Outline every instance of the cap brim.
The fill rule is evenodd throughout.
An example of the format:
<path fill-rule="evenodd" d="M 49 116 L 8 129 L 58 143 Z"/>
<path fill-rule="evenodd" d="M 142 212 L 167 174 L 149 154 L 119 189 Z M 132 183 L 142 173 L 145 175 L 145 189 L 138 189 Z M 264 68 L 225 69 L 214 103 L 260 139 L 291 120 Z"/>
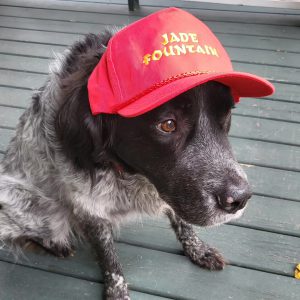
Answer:
<path fill-rule="evenodd" d="M 236 72 L 229 72 L 225 73 L 199 74 L 194 76 L 182 78 L 160 87 L 143 96 L 137 100 L 117 111 L 118 114 L 125 117 L 135 117 L 145 113 L 165 103 L 184 92 L 194 87 L 209 81 L 217 81 L 231 88 L 233 94 L 235 99 L 242 97 L 262 97 L 270 95 L 275 92 L 274 86 L 268 81 L 260 77 L 248 73 Z"/>

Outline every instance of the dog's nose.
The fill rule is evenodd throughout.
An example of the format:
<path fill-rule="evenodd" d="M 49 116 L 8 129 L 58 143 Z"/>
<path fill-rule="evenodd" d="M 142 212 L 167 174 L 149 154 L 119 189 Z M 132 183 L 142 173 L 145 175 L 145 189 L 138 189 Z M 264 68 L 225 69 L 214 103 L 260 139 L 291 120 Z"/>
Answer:
<path fill-rule="evenodd" d="M 252 195 L 252 193 L 249 185 L 248 182 L 243 180 L 244 181 L 240 182 L 238 186 L 233 184 L 229 185 L 226 189 L 226 191 L 219 195 L 217 195 L 217 200 L 220 207 L 229 213 L 235 213 L 239 210 L 245 207 L 248 201 Z"/>

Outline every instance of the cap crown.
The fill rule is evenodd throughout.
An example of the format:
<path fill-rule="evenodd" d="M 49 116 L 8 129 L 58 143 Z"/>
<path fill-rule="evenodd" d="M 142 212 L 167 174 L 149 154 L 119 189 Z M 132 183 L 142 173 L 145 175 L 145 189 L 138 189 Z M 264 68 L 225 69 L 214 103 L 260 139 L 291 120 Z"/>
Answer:
<path fill-rule="evenodd" d="M 109 41 L 107 49 L 100 62 L 93 72 L 89 80 L 89 96 L 101 99 L 90 102 L 93 113 L 107 112 L 112 113 L 117 111 L 148 92 L 172 81 L 181 78 L 201 74 L 232 71 L 232 66 L 229 56 L 217 38 L 205 24 L 192 15 L 180 9 L 174 8 L 167 8 L 144 18 L 126 27 L 119 32 Z"/>

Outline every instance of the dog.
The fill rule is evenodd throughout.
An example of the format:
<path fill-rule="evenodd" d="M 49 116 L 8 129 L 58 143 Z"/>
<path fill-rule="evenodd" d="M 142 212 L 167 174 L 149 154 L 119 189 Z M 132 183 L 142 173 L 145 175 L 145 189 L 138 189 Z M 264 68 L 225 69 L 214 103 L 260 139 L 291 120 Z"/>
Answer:
<path fill-rule="evenodd" d="M 127 118 L 112 114 L 92 115 L 89 106 L 87 86 L 88 78 L 102 56 L 114 32 L 106 31 L 99 35 L 90 34 L 67 50 L 52 66 L 52 71 L 46 83 L 32 98 L 32 103 L 22 116 L 0 166 L 0 240 L 8 244 L 20 244 L 29 240 L 37 243 L 57 256 L 68 256 L 72 249 L 72 239 L 76 236 L 83 236 L 96 248 L 104 275 L 106 299 L 129 299 L 128 287 L 116 254 L 113 239 L 113 229 L 141 214 L 156 215 L 166 213 L 186 255 L 197 265 L 212 270 L 223 269 L 225 262 L 220 253 L 200 240 L 193 230 L 192 225 L 211 226 L 229 221 L 241 216 L 251 193 L 246 175 L 234 157 L 228 140 L 231 118 L 231 110 L 235 104 L 229 88 L 219 82 L 211 81 L 182 93 L 171 101 L 135 118 Z"/>

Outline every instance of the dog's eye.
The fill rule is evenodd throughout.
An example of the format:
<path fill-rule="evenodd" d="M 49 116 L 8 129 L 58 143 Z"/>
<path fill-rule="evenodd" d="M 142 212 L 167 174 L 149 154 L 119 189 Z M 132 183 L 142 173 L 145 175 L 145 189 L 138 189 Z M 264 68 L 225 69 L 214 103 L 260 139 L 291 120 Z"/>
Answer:
<path fill-rule="evenodd" d="M 160 130 L 164 132 L 169 133 L 174 132 L 176 129 L 176 122 L 174 120 L 170 119 L 168 120 L 167 120 L 163 122 L 158 124 L 157 127 Z"/>

